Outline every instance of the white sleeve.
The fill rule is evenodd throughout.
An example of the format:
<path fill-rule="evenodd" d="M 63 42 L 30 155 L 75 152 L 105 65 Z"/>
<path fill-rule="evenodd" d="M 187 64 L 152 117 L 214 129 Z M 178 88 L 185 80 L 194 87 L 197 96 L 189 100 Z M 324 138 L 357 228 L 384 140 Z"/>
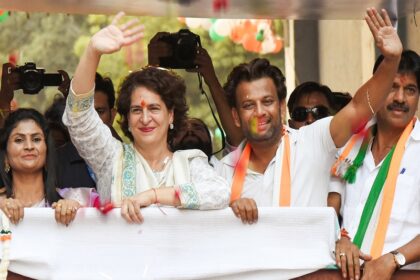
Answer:
<path fill-rule="evenodd" d="M 337 177 L 333 176 L 330 177 L 329 188 L 329 193 L 333 192 L 338 193 L 342 196 L 342 202 L 345 194 L 345 182 L 343 182 L 343 180 Z"/>
<path fill-rule="evenodd" d="M 104 187 L 107 188 L 111 186 L 112 168 L 114 159 L 117 155 L 119 150 L 122 149 L 122 144 L 112 136 L 110 129 L 102 122 L 94 108 L 93 99 L 94 101 L 94 89 L 87 93 L 79 95 L 74 94 L 72 87 L 70 87 L 70 92 L 67 98 L 65 111 L 63 115 L 63 123 L 67 126 L 73 143 L 77 149 L 80 155 L 87 163 L 91 167 L 99 181 L 105 183 L 98 185 L 98 191 L 102 194 L 100 188 Z"/>
<path fill-rule="evenodd" d="M 230 189 L 225 179 L 217 175 L 216 171 L 209 165 L 206 158 L 196 157 L 190 161 L 190 169 L 191 183 L 179 185 L 181 192 L 180 196 L 182 208 L 197 209 L 203 210 L 220 209 L 227 207 L 229 205 L 230 193 Z"/>
<path fill-rule="evenodd" d="M 303 139 L 309 139 L 314 144 L 316 144 L 314 148 L 328 154 L 334 153 L 333 154 L 337 153 L 338 148 L 336 148 L 335 144 L 331 135 L 330 128 L 332 117 L 327 117 L 322 119 L 318 120 L 310 125 L 305 126 L 299 129 L 298 132 L 300 134 L 304 134 Z"/>

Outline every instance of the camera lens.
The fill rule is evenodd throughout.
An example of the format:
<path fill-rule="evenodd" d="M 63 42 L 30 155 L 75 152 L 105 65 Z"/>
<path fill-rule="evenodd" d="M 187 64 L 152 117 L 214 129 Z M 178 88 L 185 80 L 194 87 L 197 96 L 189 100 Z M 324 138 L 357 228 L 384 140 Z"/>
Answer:
<path fill-rule="evenodd" d="M 189 36 L 184 36 L 186 37 L 181 37 L 178 42 L 176 50 L 176 57 L 180 64 L 184 65 L 187 68 L 193 68 L 197 46 L 197 43 Z"/>
<path fill-rule="evenodd" d="M 189 61 L 193 61 L 195 57 L 194 54 L 196 50 L 196 46 L 191 44 L 189 41 L 188 43 L 180 44 L 178 48 L 178 57 L 179 59 L 184 61 L 188 60 Z"/>
<path fill-rule="evenodd" d="M 27 70 L 23 72 L 22 77 L 22 82 L 21 80 L 23 90 L 28 93 L 37 93 L 43 87 L 42 80 L 42 75 L 43 74 L 38 71 L 30 69 L 27 69 Z"/>

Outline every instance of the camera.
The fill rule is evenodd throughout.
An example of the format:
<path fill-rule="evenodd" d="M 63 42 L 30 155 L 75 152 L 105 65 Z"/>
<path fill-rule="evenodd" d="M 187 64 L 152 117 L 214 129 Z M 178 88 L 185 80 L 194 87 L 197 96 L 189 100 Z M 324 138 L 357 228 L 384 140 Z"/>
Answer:
<path fill-rule="evenodd" d="M 19 73 L 20 87 L 23 91 L 23 93 L 28 94 L 36 94 L 46 86 L 58 86 L 62 84 L 63 78 L 61 74 L 57 73 L 51 74 L 45 73 L 45 69 L 41 68 L 37 68 L 35 63 L 31 62 L 26 62 L 23 66 L 19 66 L 11 71 Z"/>
<path fill-rule="evenodd" d="M 160 63 L 158 64 L 162 67 L 176 69 L 191 69 L 196 67 L 194 61 L 197 53 L 197 49 L 202 46 L 201 45 L 200 37 L 196 34 L 187 29 L 182 29 L 175 33 L 171 33 L 162 37 L 158 39 L 168 44 L 172 51 L 172 55 L 167 57 L 159 57 Z"/>

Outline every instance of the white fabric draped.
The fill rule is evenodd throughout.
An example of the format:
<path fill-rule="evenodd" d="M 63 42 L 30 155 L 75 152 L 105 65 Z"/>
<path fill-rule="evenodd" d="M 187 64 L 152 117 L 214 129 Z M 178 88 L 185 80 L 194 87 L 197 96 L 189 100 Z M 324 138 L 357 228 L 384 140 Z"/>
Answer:
<path fill-rule="evenodd" d="M 142 225 L 127 224 L 121 217 L 119 209 L 115 209 L 103 217 L 95 208 L 84 208 L 80 209 L 74 222 L 67 227 L 55 223 L 53 210 L 47 208 L 25 209 L 25 217 L 19 225 L 11 225 L 12 237 L 10 245 L 10 263 L 9 270 L 36 279 L 214 279 L 289 279 L 323 268 L 334 263 L 333 252 L 338 233 L 336 218 L 332 208 L 260 208 L 258 224 L 245 225 L 233 215 L 231 209 L 212 211 L 181 210 L 172 208 L 162 208 L 167 216 L 153 206 L 142 210 L 145 221 Z"/>

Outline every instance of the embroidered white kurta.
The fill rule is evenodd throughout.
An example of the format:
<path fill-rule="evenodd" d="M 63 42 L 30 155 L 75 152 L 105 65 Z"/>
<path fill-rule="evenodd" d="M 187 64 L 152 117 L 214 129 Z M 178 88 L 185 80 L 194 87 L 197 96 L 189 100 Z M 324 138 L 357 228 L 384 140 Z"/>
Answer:
<path fill-rule="evenodd" d="M 291 206 L 327 206 L 327 201 L 329 174 L 329 170 L 334 160 L 334 156 L 337 150 L 330 133 L 329 127 L 332 118 L 330 117 L 318 121 L 308 126 L 303 127 L 299 130 L 296 130 L 288 128 L 290 138 L 291 186 Z M 283 152 L 283 143 L 281 143 L 274 157 L 269 164 L 264 174 L 258 173 L 248 168 L 241 197 L 251 198 L 255 200 L 258 206 L 278 206 Z M 226 178 L 231 186 L 235 166 L 244 147 L 244 142 L 237 149 L 223 158 L 217 170 L 219 174 Z"/>
<path fill-rule="evenodd" d="M 383 254 L 396 249 L 404 245 L 416 237 L 420 232 L 420 175 L 418 158 L 420 154 L 420 123 L 418 120 L 407 142 L 404 155 L 401 162 L 399 175 L 397 180 L 394 199 L 392 207 L 390 219 L 384 243 Z M 341 194 L 343 223 L 343 227 L 348 231 L 350 236 L 354 238 L 359 224 L 361 215 L 374 181 L 383 162 L 380 162 L 376 167 L 375 165 L 371 150 L 372 140 L 368 147 L 366 155 L 363 163 L 356 173 L 356 181 L 352 184 L 346 183 L 335 177 L 331 178 L 330 187 L 330 192 L 336 192 Z M 383 190 L 377 203 L 370 223 L 367 230 L 362 246 L 362 251 L 369 253 L 376 229 L 382 203 Z M 356 157 L 363 139 L 359 139 L 354 146 L 347 159 L 351 161 Z M 420 269 L 420 262 L 410 266 L 410 268 Z"/>
<path fill-rule="evenodd" d="M 66 109 L 63 116 L 63 121 L 68 128 L 71 138 L 79 153 L 93 170 L 97 179 L 97 188 L 102 201 L 111 200 L 118 205 L 121 201 L 121 190 L 123 175 L 121 175 L 124 157 L 124 147 L 121 142 L 112 137 L 111 131 L 100 119 L 93 106 L 93 88 L 90 92 L 76 96 L 71 88 L 67 100 Z M 208 164 L 206 155 L 198 150 L 174 152 L 171 173 L 173 177 L 169 177 L 164 181 L 178 184 L 181 191 L 181 201 L 182 207 L 204 209 L 220 209 L 228 206 L 230 190 L 226 180 L 216 174 L 212 167 Z M 138 154 L 134 153 L 136 158 L 133 166 L 135 178 L 135 190 L 133 194 L 158 186 L 146 183 L 154 181 L 140 176 L 150 175 L 150 168 Z M 181 167 L 173 165 L 183 160 L 185 166 Z M 183 172 L 184 176 L 180 176 L 179 172 Z M 125 147 L 134 147 L 130 144 Z"/>

